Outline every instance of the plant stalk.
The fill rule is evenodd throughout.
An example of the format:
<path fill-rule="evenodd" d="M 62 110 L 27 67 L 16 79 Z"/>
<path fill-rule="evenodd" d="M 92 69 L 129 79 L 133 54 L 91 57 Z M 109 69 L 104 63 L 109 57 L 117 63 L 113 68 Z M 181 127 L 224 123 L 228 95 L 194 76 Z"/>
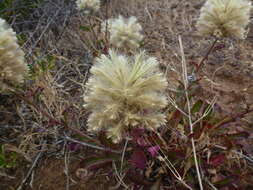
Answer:
<path fill-rule="evenodd" d="M 218 38 L 215 38 L 215 39 L 207 52 L 198 65 L 197 64 L 196 73 L 197 73 L 201 67 L 202 67 L 204 63 L 208 58 L 209 55 L 212 51 L 215 46 L 216 42 L 217 44 Z"/>

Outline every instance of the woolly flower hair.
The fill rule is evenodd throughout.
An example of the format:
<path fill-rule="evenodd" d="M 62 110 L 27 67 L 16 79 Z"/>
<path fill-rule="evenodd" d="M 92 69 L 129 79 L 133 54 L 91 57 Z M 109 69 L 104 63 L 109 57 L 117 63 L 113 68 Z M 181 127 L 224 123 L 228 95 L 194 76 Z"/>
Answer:
<path fill-rule="evenodd" d="M 92 12 L 95 12 L 99 10 L 100 6 L 100 0 L 78 0 L 76 1 L 77 7 L 80 10 L 84 10 L 85 13 L 88 14 Z"/>
<path fill-rule="evenodd" d="M 247 0 L 207 0 L 203 7 L 202 6 L 199 19 L 197 25 L 198 30 L 201 35 L 206 36 L 212 35 L 218 37 L 233 37 L 241 39 L 245 38 L 245 28 L 249 23 L 250 20 L 251 2 Z"/>
<path fill-rule="evenodd" d="M 107 137 L 112 139 L 116 143 L 122 140 L 122 139 L 132 128 L 143 127 L 150 130 L 154 130 L 165 123 L 165 115 L 159 111 L 167 105 L 167 100 L 164 94 L 167 82 L 163 74 L 159 71 L 158 62 L 154 57 L 148 57 L 143 51 L 132 57 L 126 57 L 118 54 L 111 50 L 110 50 L 108 56 L 103 55 L 95 60 L 95 64 L 91 69 L 91 76 L 86 86 L 88 90 L 86 95 L 84 96 L 85 106 L 91 113 L 88 119 L 88 131 L 98 131 L 103 130 L 107 131 Z"/>
<path fill-rule="evenodd" d="M 121 16 L 117 17 L 119 18 L 113 18 L 103 22 L 102 25 L 102 31 L 105 32 L 106 30 L 106 22 L 108 26 L 108 30 L 110 34 L 110 43 L 116 47 L 119 48 L 123 47 L 124 48 L 135 49 L 139 47 L 140 43 L 143 38 L 142 34 L 140 33 L 142 29 L 141 25 L 137 22 L 137 18 L 133 16 L 129 18 L 124 18 Z"/>
<path fill-rule="evenodd" d="M 18 83 L 22 83 L 24 79 L 24 75 L 28 72 L 28 68 L 24 61 L 24 54 L 17 43 L 16 33 L 10 28 L 4 20 L 0 18 L 0 91 L 4 91 L 7 87 L 3 80 L 5 80 L 9 82 Z"/>

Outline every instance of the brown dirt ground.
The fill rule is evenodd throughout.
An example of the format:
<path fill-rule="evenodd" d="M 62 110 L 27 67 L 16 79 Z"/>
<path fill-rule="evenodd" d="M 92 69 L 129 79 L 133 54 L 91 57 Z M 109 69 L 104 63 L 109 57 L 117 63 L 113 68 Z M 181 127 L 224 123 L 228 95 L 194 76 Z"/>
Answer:
<path fill-rule="evenodd" d="M 32 188 L 28 188 L 28 190 L 30 189 L 43 190 L 47 190 L 66 189 L 67 179 L 66 175 L 64 173 L 64 161 L 62 160 L 48 159 L 49 160 L 44 160 L 41 164 L 42 167 L 37 170 L 38 177 L 34 179 L 34 185 Z M 69 169 L 71 172 L 68 174 L 71 176 L 70 189 L 73 190 L 90 190 L 94 189 L 101 190 L 106 190 L 113 184 L 111 180 L 104 175 L 103 176 L 101 171 L 98 171 L 96 175 L 90 180 L 86 182 L 82 182 L 81 180 L 77 178 L 74 172 L 76 170 L 78 162 L 74 162 L 69 164 L 70 168 Z"/>
<path fill-rule="evenodd" d="M 145 31 L 145 44 L 144 48 L 151 54 L 159 58 L 163 68 L 167 70 L 168 79 L 171 83 L 171 87 L 175 87 L 178 83 L 174 82 L 181 77 L 176 71 L 180 71 L 180 54 L 178 42 L 178 35 L 182 37 L 187 62 L 198 62 L 208 49 L 212 40 L 205 40 L 197 35 L 195 25 L 199 10 L 203 2 L 202 0 L 127 0 L 111 0 L 110 3 L 112 10 L 110 13 L 111 16 L 119 14 L 126 16 L 134 15 L 139 19 Z M 253 101 L 253 51 L 253 25 L 251 22 L 248 38 L 243 41 L 218 42 L 218 45 L 225 45 L 226 48 L 213 52 L 209 59 L 201 71 L 202 78 L 199 89 L 199 96 L 210 101 L 217 95 L 217 103 L 225 113 L 235 113 L 252 105 Z M 35 171 L 32 188 L 28 187 L 25 189 L 42 190 L 61 190 L 66 189 L 66 176 L 64 173 L 64 159 L 57 159 L 51 158 L 42 160 Z M 81 183 L 75 176 L 76 162 L 69 163 L 70 177 L 74 180 L 70 182 L 70 190 L 106 190 L 109 186 L 116 185 L 112 180 L 107 178 L 100 173 L 86 183 Z M 25 175 L 27 169 L 20 168 L 14 173 L 15 179 L 1 178 L 0 189 L 7 190 L 18 186 Z M 252 118 L 249 118 L 249 122 L 253 122 Z"/>
<path fill-rule="evenodd" d="M 36 169 L 33 177 L 33 181 L 30 185 L 26 183 L 23 187 L 23 189 L 30 190 L 62 190 L 67 189 L 68 179 L 69 179 L 69 189 L 72 190 L 107 190 L 111 187 L 115 186 L 116 182 L 105 175 L 106 173 L 102 171 L 98 171 L 92 178 L 84 182 L 84 181 L 77 177 L 75 173 L 78 167 L 77 166 L 79 162 L 73 162 L 69 163 L 69 178 L 65 174 L 65 164 L 63 159 L 58 159 L 52 158 L 54 159 L 45 159 L 39 163 L 39 168 Z M 1 190 L 9 190 L 16 189 L 19 187 L 21 180 L 26 174 L 27 168 L 19 168 L 11 175 L 15 176 L 15 179 L 9 179 L 5 177 L 0 178 L 1 182 L 0 187 Z"/>

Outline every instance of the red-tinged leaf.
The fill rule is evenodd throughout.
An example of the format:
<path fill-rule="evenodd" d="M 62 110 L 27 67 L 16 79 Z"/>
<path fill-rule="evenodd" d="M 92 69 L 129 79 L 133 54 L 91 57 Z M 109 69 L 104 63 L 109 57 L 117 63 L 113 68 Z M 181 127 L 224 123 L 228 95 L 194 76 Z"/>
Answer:
<path fill-rule="evenodd" d="M 198 66 L 198 63 L 195 61 L 189 61 L 190 66 L 191 65 Z"/>
<path fill-rule="evenodd" d="M 47 127 L 53 127 L 57 125 L 60 125 L 60 122 L 59 121 L 50 119 L 48 122 Z"/>
<path fill-rule="evenodd" d="M 131 164 L 134 168 L 145 169 L 147 160 L 145 153 L 141 150 L 136 150 L 136 152 L 135 150 L 131 156 L 130 161 Z"/>
<path fill-rule="evenodd" d="M 69 150 L 75 152 L 81 149 L 82 146 L 80 144 L 74 143 L 69 143 L 68 146 Z"/>
<path fill-rule="evenodd" d="M 142 186 L 143 185 L 137 184 L 135 183 L 133 187 L 133 190 L 140 190 Z"/>
<path fill-rule="evenodd" d="M 213 49 L 213 51 L 218 51 L 226 47 L 226 45 L 224 44 L 220 44 L 216 45 Z"/>
<path fill-rule="evenodd" d="M 158 153 L 158 152 L 160 149 L 161 148 L 157 145 L 155 146 L 153 146 L 148 148 L 148 152 L 150 153 L 152 157 L 156 157 Z"/>
<path fill-rule="evenodd" d="M 188 136 L 189 139 L 193 138 L 195 136 L 194 133 L 190 133 Z"/>
<path fill-rule="evenodd" d="M 140 137 L 142 137 L 145 132 L 145 129 L 143 128 L 134 128 L 131 132 L 131 136 L 136 139 Z"/>
<path fill-rule="evenodd" d="M 226 159 L 224 154 L 220 154 L 222 155 L 219 155 L 211 157 L 210 162 L 209 162 L 212 166 L 216 167 L 222 164 L 223 162 L 224 164 L 225 159 Z"/>
<path fill-rule="evenodd" d="M 103 49 L 103 53 L 106 55 L 108 55 L 109 51 L 108 47 L 106 45 Z"/>
<path fill-rule="evenodd" d="M 136 128 L 132 130 L 131 130 L 130 134 L 133 139 L 133 142 L 137 143 L 137 145 L 141 147 L 145 147 L 150 145 L 150 143 L 146 140 L 144 135 L 146 131 L 145 130 L 144 128 Z"/>
<path fill-rule="evenodd" d="M 197 124 L 194 128 L 194 139 L 199 139 L 203 132 L 209 131 L 207 130 L 210 129 L 213 127 L 211 124 L 203 122 L 203 124 L 199 125 L 201 124 Z"/>
<path fill-rule="evenodd" d="M 179 110 L 175 110 L 175 111 L 169 114 L 167 120 L 168 120 L 168 124 L 172 127 L 178 128 L 177 127 L 179 123 L 182 119 L 183 116 L 182 115 L 180 111 Z"/>
<path fill-rule="evenodd" d="M 212 129 L 214 126 L 209 123 L 208 122 L 205 126 L 205 128 L 210 129 Z"/>

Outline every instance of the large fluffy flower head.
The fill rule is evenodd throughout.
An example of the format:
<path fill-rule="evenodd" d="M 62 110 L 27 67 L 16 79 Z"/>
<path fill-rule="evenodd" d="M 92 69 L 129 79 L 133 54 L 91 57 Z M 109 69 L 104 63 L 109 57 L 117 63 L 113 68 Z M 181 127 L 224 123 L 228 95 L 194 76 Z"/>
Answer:
<path fill-rule="evenodd" d="M 250 0 L 207 0 L 203 7 L 202 6 L 199 19 L 197 25 L 198 30 L 201 35 L 206 36 L 212 35 L 218 37 L 232 37 L 242 39 L 245 37 L 245 27 L 249 24 L 250 18 L 250 13 L 252 6 Z"/>
<path fill-rule="evenodd" d="M 133 16 L 132 16 L 128 18 L 124 18 L 121 16 L 117 17 L 119 18 L 113 18 L 103 22 L 102 25 L 102 31 L 105 32 L 106 30 L 106 25 L 107 25 L 109 33 L 110 33 L 110 43 L 114 46 L 118 48 L 123 48 L 134 49 L 138 48 L 143 38 L 143 36 L 141 33 L 142 29 L 141 25 L 137 22 L 137 18 Z"/>
<path fill-rule="evenodd" d="M 107 131 L 107 137 L 112 139 L 116 143 L 122 140 L 123 136 L 126 136 L 127 132 L 136 127 L 144 127 L 150 130 L 154 130 L 165 123 L 165 115 L 159 111 L 167 105 L 167 100 L 164 94 L 167 83 L 166 79 L 163 74 L 159 70 L 158 61 L 153 57 L 148 57 L 143 51 L 132 57 L 128 57 L 118 54 L 111 50 L 110 50 L 108 56 L 103 55 L 95 60 L 95 64 L 91 69 L 91 76 L 86 86 L 88 90 L 84 96 L 85 106 L 91 113 L 88 119 L 88 131 L 98 131 L 103 130 Z"/>
<path fill-rule="evenodd" d="M 100 7 L 100 0 L 78 0 L 76 1 L 77 7 L 79 10 L 83 10 L 85 13 L 89 14 L 89 13 L 98 11 Z"/>
<path fill-rule="evenodd" d="M 17 43 L 17 39 L 16 34 L 7 24 L 4 20 L 0 18 L 0 91 L 5 90 L 7 86 L 5 82 L 3 81 L 7 81 L 13 83 L 22 83 L 24 79 L 24 75 L 26 75 L 28 70 L 28 68 L 24 61 L 24 54 Z"/>

